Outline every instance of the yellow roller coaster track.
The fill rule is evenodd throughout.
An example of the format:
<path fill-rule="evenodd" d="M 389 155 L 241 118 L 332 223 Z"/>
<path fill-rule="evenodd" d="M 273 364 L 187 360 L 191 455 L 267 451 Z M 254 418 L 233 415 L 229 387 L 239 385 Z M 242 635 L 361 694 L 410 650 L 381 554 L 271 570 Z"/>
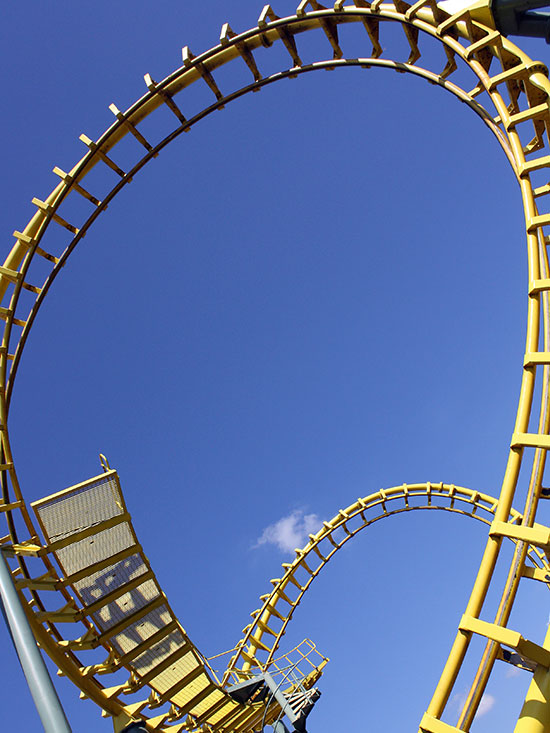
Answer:
<path fill-rule="evenodd" d="M 121 720 L 137 715 L 145 718 L 148 703 L 126 706 L 116 690 L 104 690 L 93 671 L 82 672 L 84 666 L 58 628 L 55 615 L 45 609 L 42 589 L 52 582 L 68 607 L 79 607 L 56 572 L 26 504 L 13 461 L 7 425 L 14 380 L 28 335 L 45 296 L 73 249 L 120 190 L 171 141 L 229 102 L 273 82 L 317 70 L 355 66 L 365 68 L 381 67 L 414 74 L 446 89 L 468 105 L 491 128 L 516 174 L 524 204 L 529 276 L 526 345 L 518 409 L 499 501 L 438 485 L 425 488 L 429 502 L 443 496 L 481 510 L 484 500 L 492 516 L 485 553 L 449 657 L 420 727 L 423 732 L 442 733 L 470 728 L 494 664 L 504 647 L 514 648 L 534 677 L 516 728 L 519 733 L 539 733 L 550 730 L 550 636 L 541 647 L 506 627 L 521 580 L 526 577 L 547 582 L 545 552 L 550 546 L 550 528 L 536 524 L 547 450 L 550 446 L 548 376 L 550 357 L 548 302 L 550 279 L 545 228 L 550 226 L 549 80 L 547 67 L 529 57 L 497 31 L 487 2 L 480 2 L 451 16 L 433 0 L 380 2 L 338 0 L 331 9 L 311 0 L 300 3 L 295 15 L 280 19 L 269 5 L 264 7 L 255 28 L 236 34 L 227 23 L 222 28 L 219 44 L 197 57 L 185 46 L 182 65 L 159 83 L 146 74 L 147 93 L 124 112 L 111 105 L 115 121 L 96 142 L 82 134 L 87 153 L 68 173 L 54 168 L 61 181 L 45 199 L 33 199 L 37 211 L 25 228 L 15 233 L 16 241 L 0 270 L 0 316 L 5 322 L 0 352 L 1 510 L 6 519 L 8 533 L 3 541 L 19 565 L 13 572 L 28 604 L 30 621 L 37 639 L 59 668 L 109 715 Z M 350 520 L 368 523 L 368 506 L 361 501 L 342 512 L 311 541 L 267 597 L 238 646 L 224 682 L 239 663 L 242 677 L 251 665 L 269 665 L 297 602 L 326 560 L 354 533 Z M 473 635 L 485 637 L 486 645 L 457 725 L 441 720 Z M 495 617 L 481 617 L 504 537 L 515 541 L 515 550 Z M 251 83 L 229 91 L 218 88 L 215 70 L 232 61 L 248 67 Z M 338 37 L 341 25 L 358 23 L 365 31 L 365 55 L 348 59 Z M 162 107 L 172 112 L 174 124 L 170 133 L 160 140 L 147 139 L 139 124 Z M 195 83 L 207 85 L 213 94 L 212 104 L 186 118 L 185 89 Z M 254 730 L 242 721 L 213 723 L 208 710 L 203 715 L 188 717 L 176 727 L 224 730 Z M 260 69 L 254 51 L 274 46 L 288 51 L 289 67 L 276 71 Z M 302 59 L 299 37 L 310 30 L 326 36 L 326 50 L 320 59 Z M 126 171 L 117 164 L 117 145 L 124 137 L 135 140 L 135 160 Z M 66 201 L 82 196 L 90 205 L 90 216 L 78 222 L 68 220 Z M 149 730 L 160 730 L 187 714 L 176 706 L 169 713 L 148 720 Z M 100 199 L 85 179 L 93 168 L 102 176 L 109 193 Z M 379 507 L 399 497 L 406 501 L 419 488 L 414 486 L 378 495 Z M 39 581 L 32 563 L 40 562 L 50 581 Z M 443 52 L 438 62 L 432 53 L 421 55 L 433 42 Z M 518 481 L 523 461 L 530 475 L 524 486 Z M 98 631 L 84 613 L 83 621 L 91 635 Z M 381 45 L 379 33 L 391 25 L 392 31 Z M 522 515 L 511 514 L 513 500 L 522 507 Z M 51 231 L 67 233 L 63 245 Z M 537 567 L 525 565 L 528 555 Z M 336 528 L 343 536 L 335 540 Z M 333 550 L 320 547 L 328 542 Z"/>
<path fill-rule="evenodd" d="M 315 534 L 303 550 L 297 550 L 295 562 L 283 564 L 283 578 L 272 580 L 273 591 L 261 597 L 262 607 L 251 614 L 253 620 L 235 649 L 221 682 L 181 627 L 158 583 L 134 533 L 115 470 L 106 473 L 32 504 L 46 542 L 40 547 L 26 547 L 26 552 L 46 555 L 62 568 L 59 576 L 52 569 L 31 581 L 14 573 L 18 588 L 47 591 L 51 602 L 57 591 L 70 591 L 73 595 L 57 597 L 55 611 L 35 610 L 34 619 L 54 629 L 61 623 L 71 624 L 71 639 L 55 639 L 58 652 L 65 655 L 64 666 L 57 655 L 59 667 L 89 696 L 95 684 L 94 700 L 115 717 L 116 728 L 134 717 L 170 704 L 170 710 L 147 719 L 150 730 L 166 730 L 165 725 L 185 719 L 168 730 L 256 731 L 260 722 L 270 723 L 278 717 L 280 706 L 238 705 L 225 691 L 230 683 L 239 682 L 262 669 L 281 675 L 288 667 L 298 668 L 307 690 L 317 681 L 326 662 L 307 639 L 290 654 L 274 657 L 289 622 L 306 591 L 328 561 L 358 532 L 386 517 L 419 510 L 440 510 L 471 517 L 491 526 L 499 500 L 471 489 L 441 483 L 404 485 L 375 492 L 340 511 Z M 527 670 L 533 671 L 529 642 L 517 636 L 502 639 L 497 656 Z M 525 575 L 550 585 L 550 565 L 544 551 L 533 545 L 527 546 Z M 102 646 L 109 652 L 105 661 L 88 663 L 86 653 Z M 138 700 L 123 705 L 117 713 L 113 712 L 121 698 L 137 693 Z M 522 515 L 512 510 L 508 519 L 511 526 L 521 527 Z M 116 675 L 123 667 L 130 674 L 123 683 Z M 78 623 L 83 625 L 81 637 L 74 638 Z M 149 696 L 143 700 L 143 688 L 150 688 Z M 100 687 L 99 677 L 110 685 Z M 258 654 L 267 656 L 261 663 Z"/>

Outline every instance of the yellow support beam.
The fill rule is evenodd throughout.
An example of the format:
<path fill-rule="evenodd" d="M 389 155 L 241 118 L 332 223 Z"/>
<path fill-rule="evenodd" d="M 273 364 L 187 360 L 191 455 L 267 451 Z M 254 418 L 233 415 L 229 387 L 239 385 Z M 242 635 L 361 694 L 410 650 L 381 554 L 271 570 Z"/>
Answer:
<path fill-rule="evenodd" d="M 440 720 L 468 648 L 468 636 L 473 627 L 509 640 L 511 631 L 504 626 L 480 627 L 478 616 L 491 585 L 503 536 L 522 544 L 543 563 L 538 548 L 548 548 L 548 529 L 535 522 L 544 453 L 550 446 L 548 416 L 549 397 L 544 385 L 538 408 L 535 366 L 547 364 L 545 336 L 550 328 L 540 294 L 550 290 L 543 228 L 550 224 L 543 196 L 549 195 L 550 149 L 543 132 L 550 129 L 548 70 L 499 33 L 488 2 L 476 2 L 451 16 L 431 0 L 410 3 L 355 0 L 328 8 L 314 0 L 303 0 L 294 15 L 281 19 L 266 5 L 257 27 L 238 35 L 225 23 L 218 45 L 197 57 L 184 52 L 183 65 L 158 83 L 147 77 L 149 92 L 123 113 L 115 107 L 113 124 L 97 141 L 81 136 L 88 150 L 68 173 L 55 169 L 61 180 L 44 200 L 34 199 L 38 210 L 18 237 L 0 272 L 0 295 L 10 294 L 0 313 L 5 322 L 1 362 L 7 371 L 0 386 L 0 419 L 6 463 L 12 458 L 7 426 L 9 394 L 30 327 L 64 260 L 105 207 L 81 184 L 97 163 L 104 162 L 120 177 L 104 198 L 109 200 L 131 180 L 116 162 L 116 146 L 129 134 L 142 143 L 133 167 L 147 163 L 162 146 L 190 127 L 174 99 L 196 80 L 209 85 L 215 95 L 192 123 L 221 107 L 221 94 L 212 75 L 222 66 L 240 58 L 251 69 L 250 92 L 273 82 L 317 69 L 378 66 L 416 75 L 448 90 L 473 109 L 494 134 L 519 178 L 525 216 L 530 280 L 526 354 L 515 430 L 500 496 L 489 508 L 474 496 L 441 489 L 441 497 L 470 516 L 482 513 L 492 521 L 486 549 L 465 616 L 470 631 L 460 633 L 424 720 L 425 730 L 446 731 L 454 729 Z M 250 667 L 257 663 L 256 650 L 267 650 L 270 662 L 296 606 L 326 561 L 356 533 L 355 525 L 347 524 L 352 513 L 347 510 L 324 527 L 274 586 L 246 633 L 234 657 Z M 79 679 L 80 668 L 58 649 L 78 651 L 93 640 L 110 646 L 113 632 L 122 632 L 147 612 L 165 606 L 170 625 L 175 620 L 162 591 L 153 602 L 114 627 L 82 640 L 68 640 L 65 648 L 38 621 L 72 614 L 65 587 L 56 589 L 66 605 L 53 612 L 41 612 L 36 593 L 43 588 L 26 585 L 32 596 L 34 630 L 54 659 L 109 715 L 124 715 L 115 697 L 104 695 L 95 680 Z M 19 542 L 10 526 L 13 553 L 43 558 L 46 571 L 50 561 L 39 543 L 13 467 L 9 479 L 16 500 L 5 500 L 1 515 L 16 511 L 29 530 L 30 542 Z M 139 131 L 138 125 L 165 104 L 176 115 L 169 136 L 153 147 Z M 294 66 L 271 77 L 262 78 L 253 53 L 276 44 L 287 48 Z M 370 57 L 347 56 L 339 32 L 340 22 L 362 24 L 374 46 Z M 19 301 L 22 272 L 37 254 L 54 265 L 39 286 L 25 285 L 36 297 L 29 311 Z M 324 32 L 331 46 L 333 59 L 322 57 L 302 67 L 296 40 L 300 34 Z M 407 61 L 380 58 L 379 24 L 395 27 L 412 52 Z M 440 41 L 448 63 L 442 73 L 415 66 L 425 39 Z M 94 204 L 94 213 L 73 226 L 59 214 L 61 204 L 76 193 Z M 525 520 L 510 512 L 525 454 L 534 460 L 530 479 L 526 483 Z M 143 557 L 136 540 L 133 547 L 81 570 L 62 580 L 66 587 L 92 577 L 94 569 L 109 567 L 132 553 Z M 407 511 L 414 492 L 378 494 L 379 518 Z M 50 233 L 51 222 L 63 225 L 72 236 L 65 253 L 56 258 L 40 245 Z M 459 79 L 445 82 L 459 65 L 475 74 L 476 84 L 471 93 L 458 87 Z M 54 553 L 101 530 L 86 528 L 46 548 Z M 509 615 L 517 588 L 507 581 L 501 607 L 503 616 Z M 356 520 L 368 527 L 371 509 L 363 501 Z M 88 607 L 99 612 L 102 603 L 117 602 L 115 590 Z M 549 717 L 547 700 L 542 699 L 536 716 L 539 721 Z M 523 140 L 524 127 L 534 125 L 535 138 Z M 107 529 L 129 518 L 103 521 L 102 528 Z M 437 506 L 437 488 L 428 493 L 430 506 Z M 162 715 L 149 722 L 150 727 L 164 726 Z M 228 89 L 224 100 L 241 95 L 238 89 Z M 242 713 L 243 730 L 255 719 Z M 534 645 L 530 652 L 546 660 L 541 648 Z M 546 570 L 537 566 L 529 577 L 537 578 Z M 520 636 L 518 643 L 521 648 L 532 644 Z M 262 634 L 269 635 L 272 647 L 262 642 Z M 269 618 L 279 616 L 281 631 Z M 309 576 L 306 583 L 299 574 L 302 568 Z M 12 325 L 20 326 L 23 332 L 13 333 Z M 160 698 L 153 690 L 152 705 Z M 199 704 L 195 697 L 189 710 Z"/>
<path fill-rule="evenodd" d="M 547 668 L 550 668 L 550 651 L 524 638 L 519 632 L 491 623 L 483 621 L 479 619 L 464 615 L 461 620 L 459 627 L 461 631 L 467 631 L 484 636 L 489 639 L 516 650 L 521 656 L 537 664 Z"/>
<path fill-rule="evenodd" d="M 459 729 L 443 722 L 436 718 L 425 713 L 421 721 L 419 729 L 423 733 L 460 733 Z"/>
<path fill-rule="evenodd" d="M 532 527 L 494 520 L 491 524 L 489 536 L 502 536 L 521 541 L 526 542 L 537 547 L 546 548 L 550 547 L 550 528 L 542 525 L 537 525 Z"/>

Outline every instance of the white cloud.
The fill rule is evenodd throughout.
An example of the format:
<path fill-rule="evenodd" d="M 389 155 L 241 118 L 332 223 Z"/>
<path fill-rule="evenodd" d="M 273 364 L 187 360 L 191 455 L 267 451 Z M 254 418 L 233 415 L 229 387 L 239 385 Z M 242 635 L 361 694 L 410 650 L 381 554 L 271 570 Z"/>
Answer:
<path fill-rule="evenodd" d="M 497 699 L 492 695 L 485 693 L 482 698 L 478 710 L 478 716 L 480 717 L 484 715 L 490 711 L 493 707 Z"/>
<path fill-rule="evenodd" d="M 290 514 L 282 518 L 265 528 L 253 547 L 256 548 L 266 544 L 270 544 L 274 545 L 283 552 L 292 552 L 295 548 L 299 548 L 307 543 L 308 535 L 317 531 L 321 525 L 321 521 L 316 514 L 304 514 L 303 510 L 295 510 Z"/>
<path fill-rule="evenodd" d="M 482 698 L 477 711 L 477 718 L 487 714 L 494 706 L 496 702 L 496 698 L 492 695 L 488 693 L 485 693 Z M 456 693 L 453 697 L 451 701 L 456 710 L 461 710 L 466 701 L 467 697 L 466 690 L 461 693 Z"/>

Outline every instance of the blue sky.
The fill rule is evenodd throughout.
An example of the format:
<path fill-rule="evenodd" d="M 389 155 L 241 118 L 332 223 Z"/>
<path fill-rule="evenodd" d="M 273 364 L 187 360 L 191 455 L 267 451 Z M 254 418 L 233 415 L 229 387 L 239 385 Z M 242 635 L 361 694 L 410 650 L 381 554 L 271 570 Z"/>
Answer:
<path fill-rule="evenodd" d="M 104 452 L 119 473 L 136 530 L 166 593 L 192 639 L 207 656 L 231 648 L 287 555 L 265 530 L 287 517 L 286 529 L 331 517 L 358 497 L 405 482 L 445 481 L 497 495 L 504 469 L 520 383 L 526 313 L 526 260 L 519 190 L 503 153 L 479 119 L 450 95 L 415 78 L 383 71 L 345 70 L 284 81 L 232 103 L 174 142 L 115 200 L 70 259 L 36 322 L 18 376 L 11 413 L 13 447 L 26 497 L 36 499 L 99 473 L 98 452 Z M 290 625 L 288 648 L 308 635 L 332 661 L 320 685 L 323 695 L 309 721 L 312 733 L 342 729 L 415 730 L 437 681 L 478 565 L 484 541 L 483 526 L 441 513 L 400 516 L 368 529 L 338 556 L 315 583 Z M 184 44 L 197 53 L 216 44 L 223 21 L 239 31 L 254 25 L 263 3 L 172 3 L 13 3 L 3 10 L 0 32 L 5 106 L 1 121 L 4 167 L 0 220 L 5 252 L 33 213 L 32 197 L 44 198 L 55 185 L 54 164 L 67 170 L 84 154 L 80 133 L 95 139 L 112 121 L 110 102 L 124 109 L 145 92 L 144 73 L 159 80 L 179 65 Z M 476 732 L 512 729 L 527 681 L 499 668 Z M 1 659 L 6 727 L 35 730 L 39 725 L 5 633 Z M 74 732 L 110 731 L 92 704 L 78 701 L 78 691 L 61 678 L 57 683 Z M 512 622 L 541 641 L 549 613 L 541 589 L 529 586 L 520 600 Z M 543 43 L 521 43 L 537 57 L 548 54 Z M 290 15 L 295 4 L 278 0 L 275 12 Z M 303 39 L 305 61 L 315 48 Z M 458 682 L 454 704 L 465 691 Z"/>

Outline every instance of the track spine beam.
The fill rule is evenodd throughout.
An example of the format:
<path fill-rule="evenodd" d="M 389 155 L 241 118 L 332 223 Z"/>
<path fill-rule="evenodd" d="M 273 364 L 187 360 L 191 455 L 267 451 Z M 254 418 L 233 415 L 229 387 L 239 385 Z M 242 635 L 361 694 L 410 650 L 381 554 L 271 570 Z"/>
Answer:
<path fill-rule="evenodd" d="M 545 424 L 543 399 L 538 423 L 530 404 L 536 381 L 550 364 L 548 349 L 540 335 L 548 331 L 545 304 L 550 285 L 546 252 L 540 252 L 550 241 L 543 229 L 550 225 L 547 202 L 534 200 L 550 194 L 549 177 L 542 175 L 550 166 L 545 130 L 550 126 L 549 87 L 545 65 L 532 61 L 490 26 L 490 15 L 476 6 L 449 17 L 433 0 L 421 0 L 410 6 L 403 0 L 388 3 L 353 0 L 353 5 L 338 0 L 331 10 L 315 0 L 302 0 L 295 16 L 281 20 L 266 4 L 256 27 L 237 36 L 226 23 L 218 46 L 196 58 L 187 50 L 183 55 L 183 66 L 158 84 L 148 76 L 149 92 L 124 113 L 112 105 L 115 122 L 97 142 L 81 136 L 89 151 L 68 173 L 54 168 L 61 181 L 45 200 L 34 199 L 37 209 L 0 271 L 5 327 L 0 364 L 12 381 L 0 386 L 0 419 L 6 456 L 3 477 L 14 493 L 15 502 L 7 496 L 0 505 L 0 513 L 18 512 L 27 526 L 26 543 L 11 537 L 13 554 L 41 558 L 48 570 L 49 556 L 40 544 L 26 510 L 11 461 L 7 416 L 11 387 L 28 334 L 41 303 L 65 261 L 90 226 L 122 187 L 172 139 L 224 104 L 280 78 L 288 78 L 316 68 L 333 69 L 347 64 L 373 68 L 382 52 L 379 36 L 379 23 L 402 25 L 411 51 L 407 62 L 382 59 L 377 65 L 414 73 L 453 92 L 479 114 L 500 142 L 520 180 L 525 205 L 530 262 L 530 316 L 518 423 L 512 439 L 510 458 L 500 502 L 484 503 L 484 496 L 434 484 L 426 494 L 429 508 L 445 498 L 449 508 L 490 523 L 490 547 L 500 547 L 500 538 L 507 537 L 517 543 L 527 543 L 534 568 L 526 568 L 522 575 L 546 582 L 546 556 L 550 535 L 527 511 L 525 519 L 510 511 L 523 452 L 543 461 L 550 446 L 550 428 Z M 308 545 L 285 570 L 283 578 L 274 580 L 272 592 L 263 597 L 264 606 L 256 613 L 236 656 L 251 666 L 257 664 L 256 650 L 266 651 L 270 661 L 295 608 L 326 561 L 364 526 L 380 519 L 411 509 L 418 485 L 379 493 L 375 503 L 362 502 L 352 511 L 347 509 L 310 538 Z M 129 620 L 99 634 L 88 628 L 80 640 L 55 639 L 54 621 L 80 618 L 101 608 L 97 603 L 82 609 L 74 607 L 66 587 L 69 580 L 39 577 L 25 586 L 32 597 L 29 608 L 38 634 L 47 634 L 45 645 L 55 658 L 59 647 L 65 650 L 61 661 L 75 680 L 75 669 L 89 669 L 82 687 L 112 715 L 122 708 L 116 698 L 124 686 L 114 686 L 106 696 L 91 677 L 115 663 L 76 667 L 72 654 L 108 642 L 113 631 L 123 632 Z M 314 61 L 303 69 L 295 37 L 311 29 L 322 29 L 333 49 L 333 59 Z M 248 87 L 231 91 L 224 98 L 213 77 L 219 66 L 241 56 L 255 79 Z M 176 95 L 200 78 L 214 94 L 217 101 L 188 121 L 175 102 Z M 279 38 L 295 64 L 291 69 L 264 79 L 259 72 L 253 51 L 272 45 Z M 362 22 L 374 47 L 370 58 L 352 60 L 345 57 L 339 23 Z M 168 106 L 180 124 L 154 147 L 140 132 L 138 123 L 163 105 Z M 441 74 L 414 66 L 422 48 L 420 31 L 440 40 L 448 62 Z M 84 185 L 87 173 L 102 161 L 120 178 L 101 202 Z M 139 141 L 141 158 L 125 173 L 117 164 L 112 152 L 127 133 Z M 77 194 L 92 203 L 95 211 L 77 227 L 63 218 L 65 197 Z M 58 258 L 42 243 L 52 221 L 75 236 Z M 480 79 L 470 94 L 443 80 L 457 69 L 457 60 L 465 63 Z M 429 732 L 458 730 L 439 721 L 441 702 L 451 692 L 440 688 L 425 720 Z M 54 265 L 42 284 L 31 286 L 27 272 L 36 254 Z M 42 610 L 37 592 L 48 589 L 58 592 L 65 605 L 52 613 Z M 30 312 L 18 303 L 22 289 L 37 296 Z M 163 594 L 138 611 L 144 614 L 167 603 Z M 162 729 L 169 717 L 162 715 L 148 720 L 150 729 Z M 533 123 L 536 135 L 527 145 L 519 136 Z M 496 108 L 489 113 L 473 97 L 486 103 L 485 91 Z M 90 577 L 92 569 L 72 575 L 73 582 Z M 529 495 L 537 502 L 542 490 L 539 481 Z M 124 592 L 122 588 L 106 597 L 110 603 Z M 113 557 L 94 566 L 106 568 L 115 561 Z M 152 693 L 150 708 L 158 703 L 162 696 Z M 194 698 L 188 712 L 199 707 L 198 698 Z M 261 641 L 263 633 L 270 637 L 271 647 Z M 207 715 L 194 716 L 208 726 Z M 450 664 L 460 667 L 459 654 Z M 539 157 L 525 160 L 540 149 Z M 136 552 L 137 543 L 125 557 Z M 247 717 L 238 716 L 239 726 Z M 40 626 L 46 620 L 50 629 Z"/>
<path fill-rule="evenodd" d="M 151 75 L 147 73 L 144 77 L 145 82 L 148 89 L 152 94 L 156 94 L 173 113 L 185 129 L 188 129 L 188 121 L 179 108 L 173 100 L 172 96 L 163 89 L 162 85 L 158 84 L 152 79 Z"/>

